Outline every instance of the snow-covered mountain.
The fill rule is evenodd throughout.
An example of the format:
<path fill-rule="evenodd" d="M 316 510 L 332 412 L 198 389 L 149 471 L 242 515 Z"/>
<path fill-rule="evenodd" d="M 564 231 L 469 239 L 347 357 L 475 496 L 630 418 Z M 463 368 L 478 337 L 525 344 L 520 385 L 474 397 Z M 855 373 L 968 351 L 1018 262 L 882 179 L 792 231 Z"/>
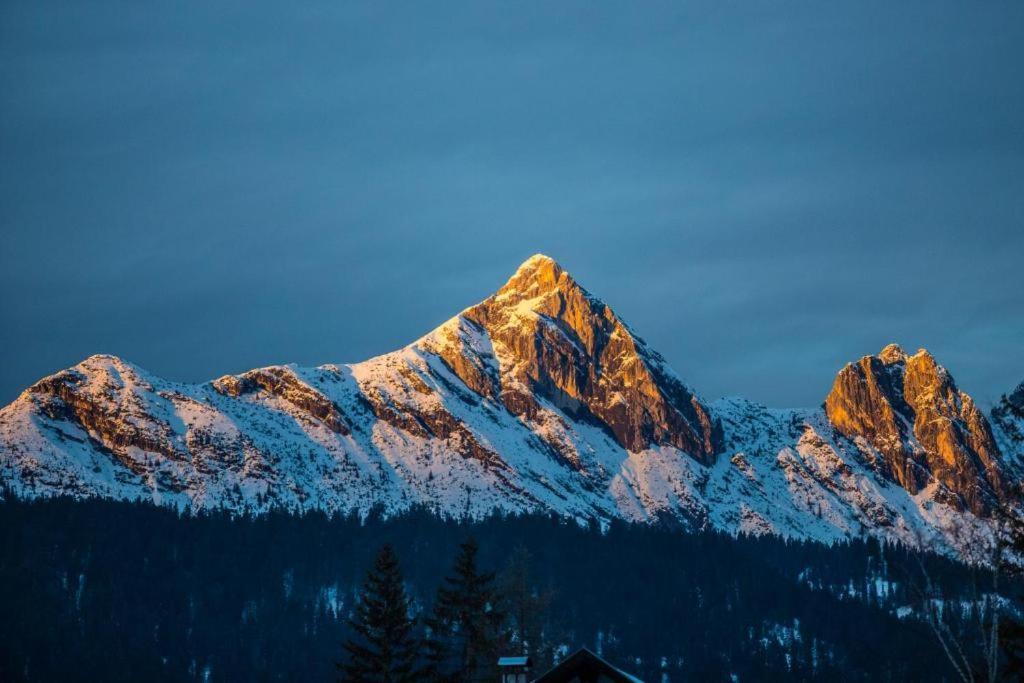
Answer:
<path fill-rule="evenodd" d="M 168 382 L 114 356 L 95 356 L 34 384 L 0 412 L 0 478 L 21 496 L 59 494 L 151 499 L 159 503 L 260 511 L 273 507 L 365 512 L 378 505 L 391 513 L 424 504 L 447 516 L 480 515 L 493 511 L 549 511 L 578 518 L 649 520 L 670 516 L 693 528 L 713 527 L 733 532 L 770 533 L 826 541 L 868 533 L 956 552 L 985 530 L 993 507 L 1016 498 L 1024 390 L 1019 389 L 995 409 L 996 430 L 926 351 L 910 356 L 894 345 L 843 368 L 822 410 L 774 410 L 738 398 L 706 403 L 604 303 L 592 296 L 553 260 L 540 254 L 525 261 L 501 290 L 404 348 L 354 365 L 272 366 L 198 385 Z"/>
<path fill-rule="evenodd" d="M 1005 458 L 1006 463 L 1015 471 L 1019 480 L 1024 474 L 1024 382 L 1021 382 L 1010 394 L 1004 395 L 991 412 L 993 430 L 999 447 Z"/>

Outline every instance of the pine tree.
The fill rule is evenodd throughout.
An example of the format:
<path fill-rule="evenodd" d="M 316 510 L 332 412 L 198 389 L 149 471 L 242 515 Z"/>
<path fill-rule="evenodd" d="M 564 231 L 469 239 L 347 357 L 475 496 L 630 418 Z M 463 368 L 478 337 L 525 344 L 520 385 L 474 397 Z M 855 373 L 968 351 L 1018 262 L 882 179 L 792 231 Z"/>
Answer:
<path fill-rule="evenodd" d="M 493 573 L 481 573 L 477 566 L 478 545 L 471 539 L 461 545 L 451 576 L 446 577 L 437 594 L 432 615 L 427 622 L 430 632 L 427 642 L 427 672 L 430 679 L 447 683 L 466 683 L 496 679 L 496 662 L 506 641 L 503 628 L 505 617 L 499 606 L 499 598 Z"/>
<path fill-rule="evenodd" d="M 504 607 L 514 628 L 516 637 L 515 650 L 531 657 L 534 667 L 543 671 L 551 666 L 553 657 L 549 643 L 545 641 L 546 615 L 553 598 L 552 592 L 539 592 L 533 584 L 530 573 L 532 557 L 526 546 L 520 545 L 514 549 L 504 570 L 499 578 L 500 592 L 502 596 Z"/>
<path fill-rule="evenodd" d="M 419 644 L 414 634 L 415 621 L 410 615 L 410 600 L 406 593 L 397 558 L 391 546 L 386 544 L 379 550 L 373 569 L 367 573 L 353 617 L 348 624 L 357 636 L 343 644 L 348 656 L 347 662 L 338 665 L 341 680 L 354 683 L 403 683 L 419 680 L 419 673 L 416 668 Z"/>
<path fill-rule="evenodd" d="M 1003 518 L 1003 546 L 1000 550 L 999 557 L 1000 565 L 998 569 L 1014 580 L 1015 591 L 1010 592 L 1010 596 L 1018 605 L 1024 602 L 1024 596 L 1020 593 L 1021 580 L 1024 576 L 1021 560 L 1024 559 L 1024 518 L 1016 511 L 1001 511 Z M 1024 621 L 1019 610 L 1007 610 L 1001 622 L 997 624 L 1002 654 L 1006 661 L 1005 668 L 1005 675 L 1008 680 L 1024 680 Z"/>

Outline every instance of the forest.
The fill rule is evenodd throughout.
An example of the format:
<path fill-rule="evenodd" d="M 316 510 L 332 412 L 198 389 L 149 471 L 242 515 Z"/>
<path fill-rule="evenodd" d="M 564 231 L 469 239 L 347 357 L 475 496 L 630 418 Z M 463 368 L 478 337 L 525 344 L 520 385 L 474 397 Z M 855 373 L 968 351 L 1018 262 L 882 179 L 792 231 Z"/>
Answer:
<path fill-rule="evenodd" d="M 420 509 L 393 518 L 274 513 L 251 517 L 222 512 L 187 513 L 143 503 L 64 499 L 25 501 L 6 495 L 0 513 L 0 680 L 215 681 L 260 680 L 335 680 L 350 655 L 344 644 L 353 642 L 352 625 L 368 573 L 385 543 L 393 549 L 418 635 L 429 624 L 446 580 L 470 538 L 479 570 L 491 583 L 503 655 L 528 649 L 538 671 L 583 645 L 644 680 L 960 680 L 924 615 L 940 604 L 943 622 L 980 668 L 982 654 L 971 649 L 985 625 L 990 572 L 869 539 L 828 546 L 769 537 L 733 537 L 714 532 L 686 533 L 670 524 L 583 523 L 545 516 L 495 516 L 478 520 L 447 520 Z M 1017 586 L 1004 578 L 1001 595 L 1016 595 Z"/>

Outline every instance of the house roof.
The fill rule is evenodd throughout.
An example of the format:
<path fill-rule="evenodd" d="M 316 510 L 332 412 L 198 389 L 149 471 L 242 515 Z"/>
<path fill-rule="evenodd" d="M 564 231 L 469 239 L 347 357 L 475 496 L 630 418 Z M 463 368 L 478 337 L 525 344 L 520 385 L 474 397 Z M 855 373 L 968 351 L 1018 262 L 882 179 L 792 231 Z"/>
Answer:
<path fill-rule="evenodd" d="M 498 661 L 498 666 L 528 666 L 530 662 L 529 656 L 506 656 L 504 657 L 500 657 Z"/>
<path fill-rule="evenodd" d="M 640 679 L 625 672 L 612 665 L 586 648 L 581 648 L 534 681 L 534 683 L 567 683 L 572 680 L 577 680 L 581 683 L 594 683 L 607 680 L 611 683 L 644 683 Z"/>

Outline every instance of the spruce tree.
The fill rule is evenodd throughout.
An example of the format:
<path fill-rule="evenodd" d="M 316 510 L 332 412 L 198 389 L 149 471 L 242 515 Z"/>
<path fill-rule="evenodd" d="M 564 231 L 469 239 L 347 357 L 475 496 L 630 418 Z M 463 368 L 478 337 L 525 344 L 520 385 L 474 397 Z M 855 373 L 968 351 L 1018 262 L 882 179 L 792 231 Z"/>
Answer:
<path fill-rule="evenodd" d="M 495 574 L 480 572 L 477 566 L 478 545 L 471 539 L 461 545 L 452 573 L 438 590 L 432 614 L 427 623 L 430 632 L 427 642 L 427 673 L 429 679 L 451 683 L 465 683 L 496 680 L 496 662 L 506 641 L 503 629 L 505 616 L 499 607 L 500 600 L 495 585 Z"/>
<path fill-rule="evenodd" d="M 343 644 L 349 658 L 338 666 L 341 681 L 356 683 L 403 683 L 420 680 L 416 665 L 420 643 L 414 635 L 415 620 L 410 615 L 410 600 L 406 593 L 397 558 L 391 546 L 387 544 L 378 552 L 373 569 L 368 572 L 353 617 L 348 624 L 357 636 Z"/>
<path fill-rule="evenodd" d="M 553 653 L 550 644 L 544 636 L 547 626 L 546 617 L 553 598 L 552 591 L 541 592 L 534 586 L 531 575 L 532 555 L 524 545 L 518 545 L 512 552 L 505 568 L 498 578 L 499 588 L 503 601 L 503 606 L 515 635 L 514 652 L 531 657 L 535 668 L 542 671 L 547 670 L 553 663 Z"/>
<path fill-rule="evenodd" d="M 1018 605 L 1024 604 L 1024 595 L 1021 588 L 1024 577 L 1024 568 L 1021 563 L 1024 558 L 1024 518 L 1015 510 L 1004 509 L 999 513 L 1002 517 L 1002 545 L 997 556 L 999 561 L 998 571 L 1003 572 L 1013 583 L 1014 588 L 1009 593 L 1009 597 Z M 1005 679 L 1010 680 L 1024 680 L 1024 617 L 1019 609 L 1008 609 L 1003 615 L 1001 621 L 997 624 L 1001 653 L 1005 661 Z"/>

